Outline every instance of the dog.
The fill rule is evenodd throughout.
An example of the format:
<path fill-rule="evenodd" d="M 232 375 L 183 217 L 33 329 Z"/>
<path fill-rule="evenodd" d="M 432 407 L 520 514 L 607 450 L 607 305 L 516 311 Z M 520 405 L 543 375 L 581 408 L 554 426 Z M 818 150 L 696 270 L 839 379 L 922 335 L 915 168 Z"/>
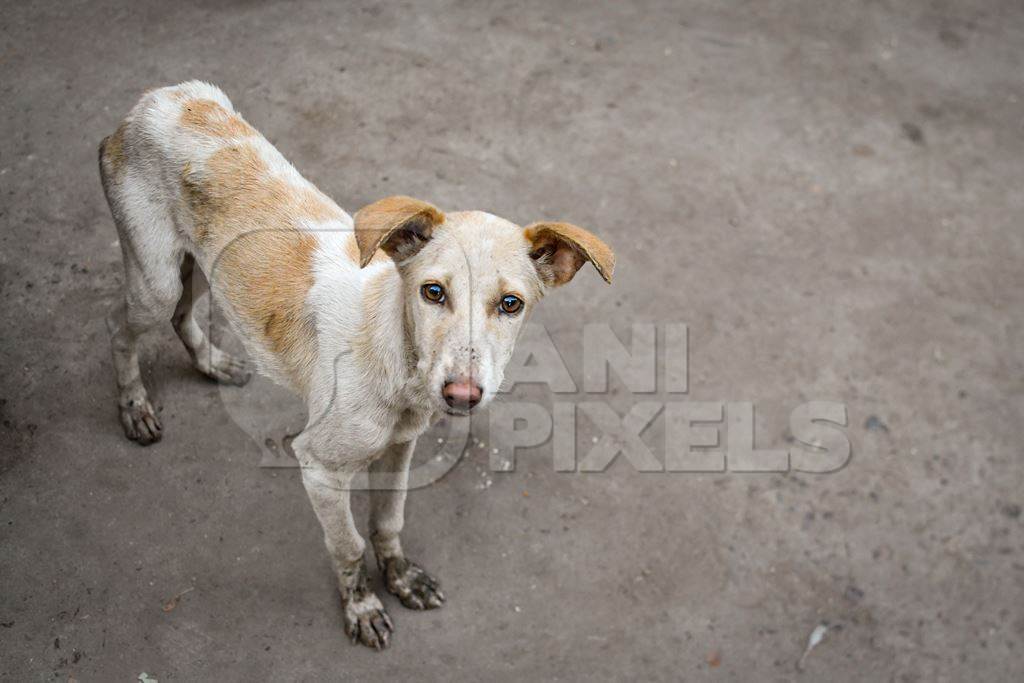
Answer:
<path fill-rule="evenodd" d="M 610 284 L 615 260 L 612 250 L 592 233 L 569 223 L 541 222 L 524 227 L 482 211 L 443 212 L 426 201 L 395 195 L 364 206 L 352 217 L 309 182 L 235 110 L 223 91 L 208 83 L 193 81 L 147 92 L 98 150 L 101 181 L 120 238 L 125 270 L 124 296 L 108 317 L 121 423 L 128 438 L 145 446 L 162 438 L 162 424 L 142 382 L 138 354 L 140 334 L 169 319 L 198 371 L 218 382 L 242 385 L 252 376 L 248 364 L 213 345 L 192 314 L 196 265 L 258 371 L 297 393 L 307 404 L 309 422 L 292 443 L 305 489 L 322 527 L 341 595 L 345 631 L 352 641 L 380 649 L 389 645 L 394 628 L 378 596 L 368 586 L 363 541 L 350 512 L 349 485 L 356 473 L 368 472 L 371 492 L 370 537 L 386 589 L 412 610 L 438 608 L 445 600 L 438 581 L 404 555 L 400 541 L 409 468 L 417 437 L 443 414 L 463 416 L 488 403 L 498 389 L 522 323 L 547 291 L 568 282 L 588 260 Z"/>

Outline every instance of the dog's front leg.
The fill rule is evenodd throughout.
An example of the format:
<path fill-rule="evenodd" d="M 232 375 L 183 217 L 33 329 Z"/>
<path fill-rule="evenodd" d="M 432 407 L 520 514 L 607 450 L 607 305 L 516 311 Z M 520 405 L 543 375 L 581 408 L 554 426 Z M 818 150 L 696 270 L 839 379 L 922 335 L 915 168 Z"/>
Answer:
<path fill-rule="evenodd" d="M 363 558 L 366 543 L 356 529 L 351 515 L 349 486 L 354 474 L 327 470 L 321 465 L 302 456 L 297 446 L 296 453 L 302 465 L 302 479 L 316 514 L 324 530 L 325 542 L 339 582 L 346 633 L 354 641 L 380 649 L 388 646 L 393 626 L 380 600 L 367 586 L 367 573 Z"/>
<path fill-rule="evenodd" d="M 371 504 L 371 536 L 379 568 L 386 582 L 388 591 L 397 596 L 405 607 L 416 609 L 431 609 L 442 606 L 445 598 L 440 589 L 440 583 L 419 566 L 404 556 L 400 540 L 400 534 L 404 525 L 404 509 L 408 483 L 408 473 L 415 445 L 414 440 L 408 443 L 391 445 L 380 458 L 371 465 L 369 473 Z"/>

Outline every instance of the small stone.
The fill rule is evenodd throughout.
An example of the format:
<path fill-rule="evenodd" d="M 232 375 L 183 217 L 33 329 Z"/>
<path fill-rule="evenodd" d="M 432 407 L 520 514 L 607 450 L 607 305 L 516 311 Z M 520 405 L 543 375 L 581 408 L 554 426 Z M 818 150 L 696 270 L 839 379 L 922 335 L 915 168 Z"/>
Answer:
<path fill-rule="evenodd" d="M 844 592 L 844 597 L 851 602 L 859 602 L 864 596 L 864 591 L 853 585 L 849 585 Z"/>
<path fill-rule="evenodd" d="M 924 145 L 925 143 L 924 132 L 918 125 L 911 122 L 903 122 L 901 125 L 901 130 L 906 138 L 915 144 L 920 145 Z"/>
<path fill-rule="evenodd" d="M 865 422 L 865 428 L 870 431 L 881 431 L 888 432 L 889 430 L 888 426 L 878 417 L 874 415 L 870 415 Z"/>

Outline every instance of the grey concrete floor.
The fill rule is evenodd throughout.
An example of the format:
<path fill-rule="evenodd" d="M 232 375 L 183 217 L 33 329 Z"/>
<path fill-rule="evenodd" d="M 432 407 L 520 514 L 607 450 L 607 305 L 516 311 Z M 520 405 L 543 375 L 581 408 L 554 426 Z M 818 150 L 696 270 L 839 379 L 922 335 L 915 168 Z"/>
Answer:
<path fill-rule="evenodd" d="M 0 677 L 12 680 L 199 680 L 431 679 L 1020 680 L 1024 674 L 1024 474 L 1021 446 L 1024 411 L 1024 10 L 1018 2 L 429 3 L 231 2 L 5 2 L 0 15 L 0 341 Z M 750 401 L 756 409 L 758 447 L 787 447 L 789 411 L 814 398 L 847 404 L 853 458 L 834 475 L 639 473 L 622 457 L 604 474 L 556 473 L 550 443 L 521 452 L 515 472 L 489 473 L 486 448 L 473 450 L 443 479 L 410 495 L 405 542 L 410 554 L 442 578 L 450 601 L 438 612 L 412 613 L 385 597 L 397 627 L 393 648 L 382 655 L 347 643 L 320 531 L 294 470 L 261 468 L 262 447 L 231 402 L 275 396 L 258 383 L 234 396 L 195 375 L 169 326 L 147 341 L 143 372 L 164 412 L 165 440 L 146 450 L 125 441 L 118 424 L 104 315 L 120 288 L 122 265 L 96 171 L 96 146 L 145 89 L 193 78 L 210 80 L 312 180 L 350 210 L 389 193 L 417 195 L 446 209 L 483 208 L 523 223 L 543 217 L 576 221 L 607 238 L 620 255 L 616 283 L 606 288 L 591 270 L 545 302 L 539 317 L 580 383 L 583 324 L 606 322 L 626 338 L 633 322 L 690 326 L 689 395 L 654 394 L 653 400 Z M 522 386 L 509 400 L 592 400 L 584 392 L 553 398 L 544 387 Z M 608 402 L 622 414 L 638 401 L 613 373 Z M 660 460 L 670 450 L 660 417 L 643 435 Z M 823 641 L 797 667 L 815 625 L 830 624 Z M 301 416 L 301 407 L 274 397 L 279 414 Z M 487 442 L 487 417 L 473 421 L 474 435 Z M 581 445 L 602 433 L 581 421 Z M 165 602 L 188 588 L 172 611 Z"/>

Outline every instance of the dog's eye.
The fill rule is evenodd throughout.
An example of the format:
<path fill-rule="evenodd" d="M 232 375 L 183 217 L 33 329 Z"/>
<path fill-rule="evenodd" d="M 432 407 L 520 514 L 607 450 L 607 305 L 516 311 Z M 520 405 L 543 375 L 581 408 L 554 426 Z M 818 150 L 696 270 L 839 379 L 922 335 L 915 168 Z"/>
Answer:
<path fill-rule="evenodd" d="M 421 288 L 421 293 L 424 299 L 432 303 L 443 304 L 446 297 L 445 292 L 442 286 L 436 283 L 426 283 Z"/>
<path fill-rule="evenodd" d="M 502 312 L 511 315 L 517 314 L 523 308 L 523 301 L 515 295 L 506 295 L 501 299 L 500 308 Z"/>

